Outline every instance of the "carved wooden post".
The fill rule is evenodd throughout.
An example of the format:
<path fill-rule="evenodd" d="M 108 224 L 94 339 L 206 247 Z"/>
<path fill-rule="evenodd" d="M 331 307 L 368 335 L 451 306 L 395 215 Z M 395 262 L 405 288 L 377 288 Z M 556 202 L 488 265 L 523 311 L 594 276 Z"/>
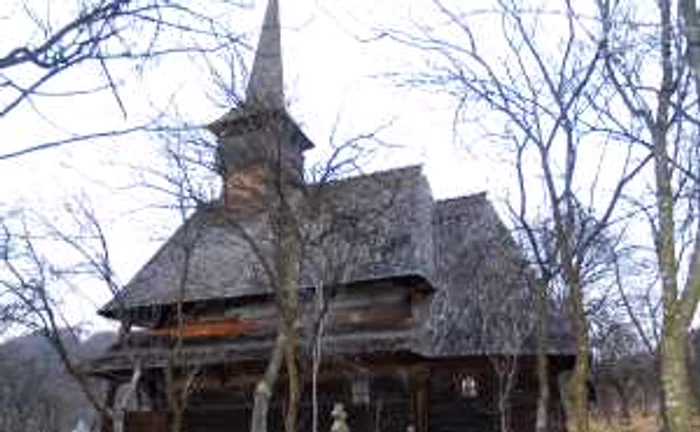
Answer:
<path fill-rule="evenodd" d="M 411 382 L 412 400 L 413 422 L 413 428 L 414 432 L 428 432 L 429 398 L 429 389 L 430 369 L 424 366 L 418 366 L 411 369 Z"/>

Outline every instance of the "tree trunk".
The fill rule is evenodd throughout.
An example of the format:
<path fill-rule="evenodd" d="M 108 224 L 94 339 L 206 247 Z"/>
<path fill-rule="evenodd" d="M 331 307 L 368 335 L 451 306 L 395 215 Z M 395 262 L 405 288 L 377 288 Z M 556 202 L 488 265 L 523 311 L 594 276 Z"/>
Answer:
<path fill-rule="evenodd" d="M 538 395 L 536 417 L 536 432 L 548 432 L 549 428 L 549 408 L 550 392 L 548 372 L 548 358 L 547 354 L 548 336 L 548 327 L 547 286 L 544 281 L 539 280 L 536 282 L 537 314 L 537 331 L 536 336 L 537 352 L 536 365 L 538 385 Z"/>
<path fill-rule="evenodd" d="M 312 394 L 312 425 L 311 432 L 319 432 L 319 409 L 318 386 L 318 378 L 320 370 L 322 358 L 322 346 L 325 324 L 326 302 L 322 285 L 320 285 L 316 295 L 317 308 L 318 314 L 313 341 L 312 362 L 312 386 L 311 390 Z"/>
<path fill-rule="evenodd" d="M 579 256 L 582 251 L 576 251 L 575 229 L 577 208 L 573 200 L 573 193 L 570 181 L 573 176 L 576 161 L 573 140 L 573 131 L 567 128 L 567 157 L 565 173 L 567 180 L 562 191 L 558 193 L 547 147 L 542 145 L 539 149 L 540 153 L 540 162 L 546 185 L 555 226 L 557 251 L 565 283 L 568 290 L 568 302 L 570 315 L 576 346 L 576 361 L 569 388 L 571 400 L 571 409 L 573 429 L 577 432 L 589 432 L 588 413 L 588 391 L 587 382 L 589 375 L 589 361 L 591 353 L 586 313 L 584 304 L 583 285 Z"/>
<path fill-rule="evenodd" d="M 250 432 L 267 432 L 267 421 L 270 401 L 273 389 L 278 377 L 284 357 L 286 343 L 286 338 L 284 332 L 280 331 L 276 340 L 270 360 L 263 376 L 255 388 L 253 410 L 252 409 Z"/>
<path fill-rule="evenodd" d="M 665 317 L 661 348 L 661 379 L 667 414 L 666 418 L 670 432 L 690 432 L 692 428 L 691 390 L 690 389 L 686 362 L 685 327 L 679 324 L 674 316 Z"/>
<path fill-rule="evenodd" d="M 315 338 L 312 356 L 312 386 L 311 390 L 312 394 L 312 425 L 311 432 L 319 432 L 318 422 L 319 418 L 318 384 L 318 375 L 320 370 L 321 356 L 321 351 L 320 330 Z"/>
<path fill-rule="evenodd" d="M 691 432 L 691 401 L 686 360 L 685 334 L 697 304 L 697 293 L 692 285 L 693 274 L 689 275 L 688 297 L 679 296 L 678 275 L 678 264 L 675 247 L 674 195 L 667 139 L 669 120 L 669 113 L 674 86 L 671 25 L 673 25 L 670 0 L 661 0 L 659 4 L 661 21 L 660 32 L 662 73 L 656 121 L 652 128 L 656 202 L 658 217 L 658 227 L 656 245 L 659 270 L 661 277 L 664 319 L 660 353 L 661 357 L 661 380 L 669 432 Z M 694 256 L 691 260 L 691 274 L 693 267 Z"/>
<path fill-rule="evenodd" d="M 136 394 L 138 390 L 138 386 L 142 371 L 140 364 L 137 363 L 127 388 L 122 396 L 118 400 L 114 408 L 113 421 L 113 432 L 123 432 L 124 430 L 125 411 L 129 402 Z"/>
<path fill-rule="evenodd" d="M 301 253 L 301 244 L 297 225 L 289 203 L 292 198 L 292 190 L 281 188 L 277 212 L 277 233 L 276 258 L 275 258 L 280 295 L 281 299 L 282 331 L 285 337 L 285 344 L 284 348 L 288 383 L 288 392 L 287 407 L 285 415 L 285 432 L 296 432 L 299 405 L 301 392 L 300 387 L 300 376 L 298 362 L 298 328 L 299 288 Z"/>
<path fill-rule="evenodd" d="M 285 432 L 296 432 L 299 406 L 301 393 L 300 388 L 300 377 L 297 359 L 297 342 L 296 319 L 286 325 L 287 339 L 285 349 L 286 366 L 288 379 L 288 393 L 287 408 L 285 416 Z"/>
<path fill-rule="evenodd" d="M 491 360 L 491 366 L 496 376 L 497 386 L 497 407 L 499 419 L 499 430 L 502 432 L 510 432 L 512 423 L 511 419 L 512 409 L 513 387 L 517 373 L 518 363 L 517 356 L 505 356 L 501 357 L 496 357 Z"/>
<path fill-rule="evenodd" d="M 101 432 L 113 432 L 114 410 L 116 403 L 116 399 L 118 388 L 118 384 L 114 381 L 110 380 L 107 385 L 105 397 L 104 410 L 99 411 L 100 419 Z"/>
<path fill-rule="evenodd" d="M 573 427 L 576 432 L 588 432 L 589 428 L 588 415 L 588 387 L 587 382 L 589 375 L 590 348 L 589 344 L 588 331 L 583 303 L 583 296 L 580 276 L 575 268 L 569 270 L 570 304 L 571 316 L 577 348 L 577 356 L 570 384 L 572 403 Z"/>
<path fill-rule="evenodd" d="M 183 414 L 184 414 L 182 409 L 177 409 L 172 412 L 170 423 L 170 432 L 178 432 L 182 431 L 183 419 Z"/>
<path fill-rule="evenodd" d="M 678 0 L 678 9 L 679 13 L 682 17 L 683 28 L 682 29 L 686 40 L 688 61 L 695 74 L 700 74 L 700 23 L 698 20 L 698 14 L 696 0 Z"/>

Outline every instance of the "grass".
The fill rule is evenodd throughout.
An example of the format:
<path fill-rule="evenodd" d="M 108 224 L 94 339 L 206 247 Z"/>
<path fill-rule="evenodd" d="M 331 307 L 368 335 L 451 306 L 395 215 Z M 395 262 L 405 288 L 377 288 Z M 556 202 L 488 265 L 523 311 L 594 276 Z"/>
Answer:
<path fill-rule="evenodd" d="M 638 413 L 633 415 L 630 425 L 625 425 L 620 418 L 614 418 L 611 422 L 607 422 L 604 418 L 600 417 L 594 418 L 591 420 L 590 427 L 591 432 L 657 432 L 660 430 L 659 425 L 659 419 L 657 415 L 643 415 Z M 696 430 L 700 431 L 700 416 L 695 418 Z"/>
<path fill-rule="evenodd" d="M 645 416 L 640 414 L 634 414 L 630 425 L 625 425 L 620 418 L 614 418 L 611 422 L 607 422 L 604 418 L 594 418 L 591 422 L 591 432 L 658 432 L 658 417 L 654 415 Z"/>

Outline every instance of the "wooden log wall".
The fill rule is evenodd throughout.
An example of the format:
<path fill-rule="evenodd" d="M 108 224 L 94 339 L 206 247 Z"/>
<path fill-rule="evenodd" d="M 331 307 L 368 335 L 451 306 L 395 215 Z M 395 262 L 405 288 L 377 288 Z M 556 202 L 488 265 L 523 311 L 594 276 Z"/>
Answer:
<path fill-rule="evenodd" d="M 329 431 L 332 421 L 330 413 L 335 403 L 343 403 L 348 414 L 348 424 L 352 432 L 406 432 L 408 426 L 413 423 L 410 382 L 405 374 L 369 375 L 368 398 L 364 401 L 353 388 L 353 381 L 358 377 L 346 372 L 332 379 L 326 379 L 318 385 L 319 403 L 319 431 Z M 247 431 L 252 407 L 251 389 L 219 388 L 218 390 L 210 389 L 200 389 L 191 395 L 187 411 L 184 417 L 184 432 L 224 432 Z M 166 432 L 161 428 L 164 420 L 167 428 L 167 415 L 159 412 L 151 413 L 130 413 L 126 432 Z M 276 391 L 270 407 L 269 431 L 283 431 L 283 419 L 285 407 L 285 392 L 282 385 Z M 299 431 L 312 430 L 312 402 L 311 389 L 306 387 L 301 403 L 299 421 Z"/>
<path fill-rule="evenodd" d="M 406 287 L 394 286 L 396 287 L 382 287 L 375 290 L 359 290 L 340 293 L 333 298 L 328 310 L 327 333 L 341 333 L 356 330 L 389 329 L 402 329 L 412 325 L 412 294 Z M 156 337 L 168 337 L 172 338 L 181 336 L 187 339 L 250 336 L 268 336 L 276 332 L 278 327 L 278 311 L 271 299 L 263 300 L 258 299 L 249 303 L 230 307 L 216 315 L 205 314 L 188 317 L 183 327 L 170 323 L 150 329 L 147 334 Z M 300 315 L 307 320 L 301 322 L 303 326 L 312 326 L 310 319 L 314 314 L 309 310 Z"/>
<path fill-rule="evenodd" d="M 359 364 L 354 368 L 335 368 L 333 374 L 326 370 L 318 384 L 319 410 L 319 431 L 329 431 L 332 420 L 330 414 L 334 404 L 340 401 L 345 407 L 351 432 L 406 432 L 410 425 L 417 432 L 496 432 L 500 431 L 497 379 L 487 357 L 473 357 L 448 363 L 418 364 L 387 363 L 374 368 L 365 364 Z M 232 432 L 231 425 L 240 425 L 242 432 L 247 430 L 251 410 L 253 382 L 232 387 L 219 380 L 220 385 L 200 385 L 191 396 L 185 419 L 185 432 Z M 537 383 L 532 362 L 524 360 L 519 369 L 515 386 L 510 395 L 510 429 L 520 432 L 534 431 L 537 390 Z M 565 431 L 563 413 L 556 384 L 560 369 L 552 361 L 550 420 L 553 432 Z M 286 394 L 282 379 L 272 401 L 269 422 L 271 432 L 282 430 Z M 153 418 L 137 413 L 129 417 L 127 432 L 161 431 L 162 413 L 155 412 Z M 312 399 L 310 384 L 303 392 L 298 430 L 311 430 Z M 366 378 L 368 385 L 364 389 L 352 384 Z"/>
<path fill-rule="evenodd" d="M 493 389 L 488 380 L 488 370 L 480 361 L 475 364 L 457 368 L 450 367 L 432 368 L 430 379 L 429 412 L 428 428 L 430 432 L 485 432 L 494 430 L 494 408 Z M 461 379 L 475 379 L 476 393 L 473 397 L 461 394 Z"/>
<path fill-rule="evenodd" d="M 501 431 L 500 422 L 498 379 L 487 357 L 484 356 L 443 367 L 433 366 L 430 378 L 429 425 L 429 432 L 473 432 Z M 530 432 L 535 430 L 536 409 L 538 389 L 533 358 L 522 358 L 519 362 L 514 386 L 508 395 L 509 412 L 507 420 L 510 430 L 521 432 Z M 562 432 L 566 430 L 564 413 L 556 378 L 563 369 L 556 362 L 552 362 L 549 379 L 550 390 L 549 431 Z M 473 378 L 476 382 L 476 394 L 470 395 L 460 383 L 463 378 Z"/>
<path fill-rule="evenodd" d="M 124 421 L 124 428 L 125 432 L 169 432 L 169 417 L 167 412 L 155 412 L 149 411 L 147 412 L 127 412 Z"/>

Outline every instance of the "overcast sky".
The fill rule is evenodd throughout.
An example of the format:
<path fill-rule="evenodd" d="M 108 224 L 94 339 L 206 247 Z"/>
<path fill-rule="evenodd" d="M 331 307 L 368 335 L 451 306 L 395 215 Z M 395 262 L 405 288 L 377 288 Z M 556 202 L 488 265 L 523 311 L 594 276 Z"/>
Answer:
<path fill-rule="evenodd" d="M 280 0 L 286 90 L 291 112 L 318 148 L 308 155 L 311 160 L 320 160 L 328 150 L 329 137 L 337 125 L 337 141 L 386 126 L 380 137 L 391 145 L 378 151 L 362 170 L 367 171 L 421 163 L 436 197 L 448 197 L 487 190 L 496 199 L 502 191 L 501 179 L 486 151 L 466 150 L 452 139 L 452 100 L 400 86 L 388 75 L 408 72 L 423 61 L 412 52 L 388 40 L 368 41 L 383 28 L 405 28 L 414 19 L 425 19 L 429 11 L 417 2 L 398 0 L 377 2 L 369 0 L 342 1 Z M 76 144 L 7 161 L 0 161 L 0 213 L 15 208 L 32 208 L 60 220 L 64 203 L 78 196 L 87 197 L 107 226 L 113 259 L 124 282 L 150 257 L 164 237 L 180 222 L 175 218 L 166 220 L 154 219 L 153 212 L 142 210 L 153 198 L 147 192 L 130 187 L 137 181 L 133 168 L 162 164 L 161 146 L 142 136 L 134 135 L 127 138 Z M 216 93 L 196 65 L 180 60 L 162 62 L 136 84 L 122 89 L 129 116 L 125 119 L 109 95 L 81 99 L 76 102 L 69 99 L 43 99 L 40 104 L 23 106 L 0 122 L 4 150 L 16 149 L 76 133 L 122 128 L 153 115 L 153 109 L 172 107 L 195 123 L 206 123 L 224 114 L 224 108 L 211 103 Z M 266 4 L 264 0 L 250 0 L 232 20 L 241 30 L 249 47 L 255 46 Z M 85 303 L 73 310 L 78 320 L 91 320 L 96 306 L 107 300 L 108 295 L 102 288 L 82 293 Z M 52 83 L 55 89 L 89 86 L 90 72 L 85 71 L 85 83 L 76 81 L 77 74 L 69 74 L 70 79 Z M 23 30 L 22 11 L 14 8 L 0 18 L 3 25 L 14 25 Z M 249 49 L 241 51 L 249 68 L 253 52 Z M 0 45 L 4 52 L 11 41 Z"/>
<path fill-rule="evenodd" d="M 436 197 L 443 198 L 485 191 L 497 207 L 506 197 L 513 173 L 502 164 L 496 147 L 476 128 L 461 129 L 461 142 L 456 142 L 452 128 L 455 101 L 445 95 L 408 88 L 391 76 L 419 71 L 429 65 L 421 54 L 389 40 L 375 38 L 384 29 L 411 29 L 414 22 L 441 24 L 429 0 L 280 0 L 286 90 L 291 113 L 317 147 L 307 155 L 310 161 L 322 160 L 329 150 L 328 141 L 336 126 L 336 142 L 386 126 L 379 137 L 390 145 L 379 149 L 363 168 L 363 172 L 421 163 Z M 163 202 L 163 197 L 150 190 L 133 186 L 139 182 L 139 170 L 164 166 L 162 143 L 139 134 L 124 138 L 81 143 L 0 163 L 0 215 L 15 208 L 32 208 L 58 221 L 64 216 L 64 204 L 78 196 L 87 197 L 105 225 L 113 259 L 122 282 L 127 282 L 180 222 L 175 216 L 154 210 L 151 206 Z M 159 109 L 175 113 L 196 124 L 205 124 L 223 115 L 227 107 L 221 105 L 214 86 L 200 63 L 181 58 L 165 60 L 151 67 L 142 78 L 121 89 L 128 115 L 126 119 L 109 94 L 78 99 L 44 98 L 39 105 L 25 105 L 0 121 L 3 150 L 17 149 L 76 133 L 124 128 L 152 117 Z M 266 4 L 266 0 L 247 0 L 234 16 L 227 17 L 243 36 L 246 48 L 241 49 L 245 65 L 249 68 Z M 109 299 L 107 290 L 81 287 L 80 295 L 67 297 L 73 320 L 92 321 L 97 308 Z M 27 23 L 20 8 L 6 9 L 0 17 L 0 26 L 16 26 L 19 39 Z M 53 89 L 90 87 L 90 69 L 51 84 Z M 496 55 L 500 50 L 489 34 L 489 26 L 498 24 L 497 18 L 484 13 L 481 27 L 486 48 Z M 6 52 L 13 42 L 0 38 L 0 52 Z M 591 175 L 583 160 L 582 175 Z M 61 1 L 43 0 L 54 7 Z M 465 5 L 458 0 L 445 2 Z M 72 5 L 76 0 L 61 0 Z M 557 31 L 550 25 L 545 31 Z"/>

